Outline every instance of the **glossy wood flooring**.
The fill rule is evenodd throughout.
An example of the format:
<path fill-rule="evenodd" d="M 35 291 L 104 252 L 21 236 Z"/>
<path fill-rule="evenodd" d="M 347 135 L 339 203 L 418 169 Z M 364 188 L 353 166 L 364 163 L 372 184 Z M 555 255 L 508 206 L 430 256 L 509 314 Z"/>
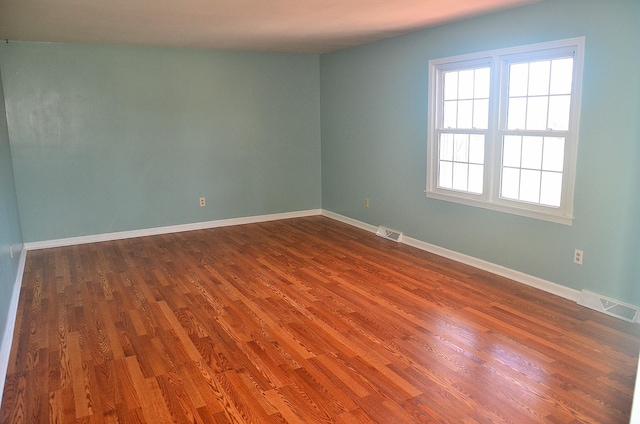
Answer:
<path fill-rule="evenodd" d="M 16 328 L 0 416 L 1 423 L 172 423 L 332 423 L 538 423 L 627 423 L 629 418 L 640 341 L 638 327 L 580 307 L 574 303 L 528 287 L 379 237 L 320 216 L 28 252 Z"/>

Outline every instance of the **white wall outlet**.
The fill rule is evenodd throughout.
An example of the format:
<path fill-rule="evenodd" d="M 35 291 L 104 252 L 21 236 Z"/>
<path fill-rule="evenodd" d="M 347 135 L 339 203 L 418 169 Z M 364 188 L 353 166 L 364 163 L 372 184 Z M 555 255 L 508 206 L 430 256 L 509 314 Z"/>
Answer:
<path fill-rule="evenodd" d="M 205 207 L 206 205 L 206 201 L 205 197 L 200 197 L 199 202 L 199 206 L 201 207 Z"/>
<path fill-rule="evenodd" d="M 370 205 L 369 198 L 365 198 L 364 205 L 365 203 L 365 207 L 369 208 Z"/>
<path fill-rule="evenodd" d="M 13 251 L 13 247 L 11 245 L 10 248 L 10 258 L 13 259 L 14 255 Z"/>
<path fill-rule="evenodd" d="M 574 254 L 574 263 L 577 264 L 582 265 L 583 261 L 583 251 L 581 250 L 575 249 Z"/>

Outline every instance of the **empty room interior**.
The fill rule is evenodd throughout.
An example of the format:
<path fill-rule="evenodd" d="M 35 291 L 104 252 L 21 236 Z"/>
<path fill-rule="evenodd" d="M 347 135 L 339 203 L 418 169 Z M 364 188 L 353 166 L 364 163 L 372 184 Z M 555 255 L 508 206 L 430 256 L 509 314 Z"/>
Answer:
<path fill-rule="evenodd" d="M 230 423 L 243 422 L 428 423 L 640 423 L 639 377 L 640 309 L 640 2 L 636 0 L 318 1 L 107 2 L 103 3 L 6 0 L 0 3 L 0 378 L 2 423 Z"/>

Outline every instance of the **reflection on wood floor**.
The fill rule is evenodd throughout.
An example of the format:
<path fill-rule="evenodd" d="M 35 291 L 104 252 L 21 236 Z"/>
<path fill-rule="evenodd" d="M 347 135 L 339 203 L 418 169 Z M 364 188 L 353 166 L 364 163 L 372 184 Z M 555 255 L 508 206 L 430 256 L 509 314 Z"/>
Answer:
<path fill-rule="evenodd" d="M 406 423 L 571 422 L 626 423 L 629 419 L 640 340 L 639 327 L 581 307 L 572 302 L 374 235 L 320 216 L 34 251 L 28 253 L 0 419 L 1 423 L 137 423 L 257 423 L 280 422 L 307 423 Z"/>

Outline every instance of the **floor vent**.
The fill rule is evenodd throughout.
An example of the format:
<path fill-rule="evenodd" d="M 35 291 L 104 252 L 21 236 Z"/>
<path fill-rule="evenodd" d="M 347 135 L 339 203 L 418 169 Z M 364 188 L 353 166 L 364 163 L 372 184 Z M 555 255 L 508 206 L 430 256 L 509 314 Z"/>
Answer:
<path fill-rule="evenodd" d="M 637 322 L 639 315 L 639 308 L 633 305 L 623 303 L 619 301 L 605 297 L 596 293 L 590 292 L 586 290 L 582 290 L 577 301 L 578 304 L 604 313 L 629 322 Z"/>
<path fill-rule="evenodd" d="M 402 233 L 380 226 L 379 225 L 376 235 L 397 242 L 399 242 L 402 235 Z"/>

